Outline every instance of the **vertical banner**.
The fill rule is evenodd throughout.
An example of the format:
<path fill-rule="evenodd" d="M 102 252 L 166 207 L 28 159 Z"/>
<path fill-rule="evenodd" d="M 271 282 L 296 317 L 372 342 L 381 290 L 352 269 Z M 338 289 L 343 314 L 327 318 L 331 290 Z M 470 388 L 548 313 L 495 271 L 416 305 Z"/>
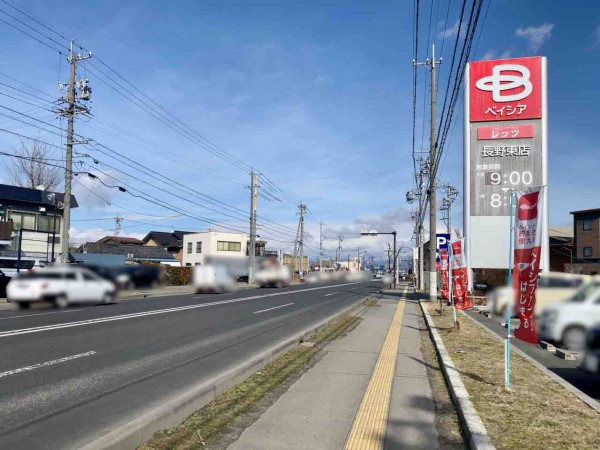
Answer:
<path fill-rule="evenodd" d="M 451 267 L 452 275 L 453 295 L 456 309 L 463 310 L 469 309 L 473 307 L 471 300 L 467 297 L 468 285 L 468 272 L 464 252 L 464 239 L 450 242 L 451 252 Z"/>
<path fill-rule="evenodd" d="M 513 289 L 515 294 L 514 299 L 520 321 L 519 327 L 515 333 L 515 337 L 526 342 L 537 344 L 538 340 L 534 320 L 535 294 L 537 288 L 540 265 L 543 225 L 542 213 L 544 209 L 544 187 L 538 187 L 517 193 L 517 199 L 515 217 L 514 240 Z"/>
<path fill-rule="evenodd" d="M 440 294 L 442 298 L 447 301 L 450 301 L 449 295 L 448 272 L 448 249 L 440 249 L 439 253 L 440 253 L 441 278 L 441 283 Z"/>

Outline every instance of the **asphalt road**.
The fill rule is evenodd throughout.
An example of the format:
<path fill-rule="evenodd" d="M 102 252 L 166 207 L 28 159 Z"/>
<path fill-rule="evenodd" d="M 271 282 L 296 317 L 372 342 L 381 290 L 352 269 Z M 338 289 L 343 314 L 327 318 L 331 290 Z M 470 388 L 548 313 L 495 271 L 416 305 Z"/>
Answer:
<path fill-rule="evenodd" d="M 552 353 L 536 345 L 521 341 L 517 339 L 512 339 L 510 344 L 517 347 L 531 357 L 551 371 L 589 396 L 600 401 L 600 375 L 587 372 L 582 369 L 578 368 L 580 361 L 570 361 L 564 360 L 556 356 Z M 464 311 L 468 315 L 484 325 L 495 333 L 502 337 L 506 337 L 506 329 L 499 323 L 503 319 L 493 316 L 487 318 L 483 315 L 473 311 Z M 518 318 L 511 325 L 518 325 Z"/>
<path fill-rule="evenodd" d="M 0 448 L 77 448 L 168 398 L 184 391 L 188 386 L 213 377 L 341 310 L 381 288 L 381 282 L 296 286 L 280 289 L 245 290 L 234 294 L 204 295 L 186 295 L 130 300 L 115 305 L 71 308 L 67 310 L 13 311 L 0 311 Z"/>

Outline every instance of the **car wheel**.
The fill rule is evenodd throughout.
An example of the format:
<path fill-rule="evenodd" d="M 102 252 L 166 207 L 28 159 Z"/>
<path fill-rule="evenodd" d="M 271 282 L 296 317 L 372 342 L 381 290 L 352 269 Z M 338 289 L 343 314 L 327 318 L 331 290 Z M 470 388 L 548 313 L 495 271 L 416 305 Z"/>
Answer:
<path fill-rule="evenodd" d="M 63 295 L 60 295 L 54 299 L 54 304 L 56 308 L 61 309 L 65 309 L 69 304 L 67 297 Z"/>
<path fill-rule="evenodd" d="M 115 296 L 113 293 L 107 292 L 106 292 L 102 299 L 102 304 L 106 305 L 111 304 L 115 302 Z"/>
<path fill-rule="evenodd" d="M 573 350 L 581 350 L 585 348 L 586 342 L 586 335 L 585 330 L 581 327 L 574 326 L 567 329 L 563 334 L 562 342 L 568 349 Z"/>
<path fill-rule="evenodd" d="M 283 287 L 283 283 L 281 281 L 277 281 L 275 284 L 276 289 L 277 288 L 281 288 Z"/>
<path fill-rule="evenodd" d="M 18 302 L 18 308 L 24 310 L 30 309 L 31 304 L 28 302 Z"/>

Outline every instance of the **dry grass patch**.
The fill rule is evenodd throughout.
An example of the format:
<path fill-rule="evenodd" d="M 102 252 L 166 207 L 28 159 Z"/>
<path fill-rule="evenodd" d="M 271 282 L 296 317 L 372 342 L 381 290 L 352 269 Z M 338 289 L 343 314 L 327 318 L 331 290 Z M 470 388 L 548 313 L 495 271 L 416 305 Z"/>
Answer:
<path fill-rule="evenodd" d="M 210 443 L 215 441 L 220 435 L 234 425 L 240 416 L 260 403 L 267 394 L 293 376 L 303 371 L 319 352 L 325 344 L 339 337 L 353 329 L 360 321 L 359 317 L 346 315 L 331 322 L 322 330 L 310 337 L 307 341 L 314 342 L 315 346 L 298 346 L 285 353 L 243 382 L 226 391 L 204 407 L 191 415 L 180 425 L 174 428 L 155 433 L 149 441 L 139 448 L 145 450 L 188 449 L 203 449 Z"/>
<path fill-rule="evenodd" d="M 441 450 L 452 450 L 469 448 L 461 432 L 459 420 L 456 409 L 450 397 L 447 385 L 439 364 L 436 351 L 428 331 L 423 317 L 419 316 L 419 321 L 423 356 L 427 366 L 427 374 L 434 399 L 436 427 Z"/>
<path fill-rule="evenodd" d="M 504 353 L 503 344 L 482 329 L 465 318 L 460 318 L 460 331 L 452 331 L 452 314 L 447 310 L 440 317 L 437 304 L 424 304 L 434 322 L 476 408 L 495 445 L 500 449 L 600 449 L 600 414 L 517 354 L 511 353 L 511 392 L 506 392 L 504 388 Z"/>

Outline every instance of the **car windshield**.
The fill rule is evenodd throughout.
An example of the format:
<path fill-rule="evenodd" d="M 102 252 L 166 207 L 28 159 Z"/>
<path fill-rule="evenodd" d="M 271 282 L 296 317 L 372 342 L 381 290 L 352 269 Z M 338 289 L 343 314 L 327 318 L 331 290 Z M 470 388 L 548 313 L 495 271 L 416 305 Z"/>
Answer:
<path fill-rule="evenodd" d="M 581 287 L 568 301 L 572 303 L 581 303 L 587 300 L 593 294 L 600 289 L 600 281 L 593 281 Z"/>

